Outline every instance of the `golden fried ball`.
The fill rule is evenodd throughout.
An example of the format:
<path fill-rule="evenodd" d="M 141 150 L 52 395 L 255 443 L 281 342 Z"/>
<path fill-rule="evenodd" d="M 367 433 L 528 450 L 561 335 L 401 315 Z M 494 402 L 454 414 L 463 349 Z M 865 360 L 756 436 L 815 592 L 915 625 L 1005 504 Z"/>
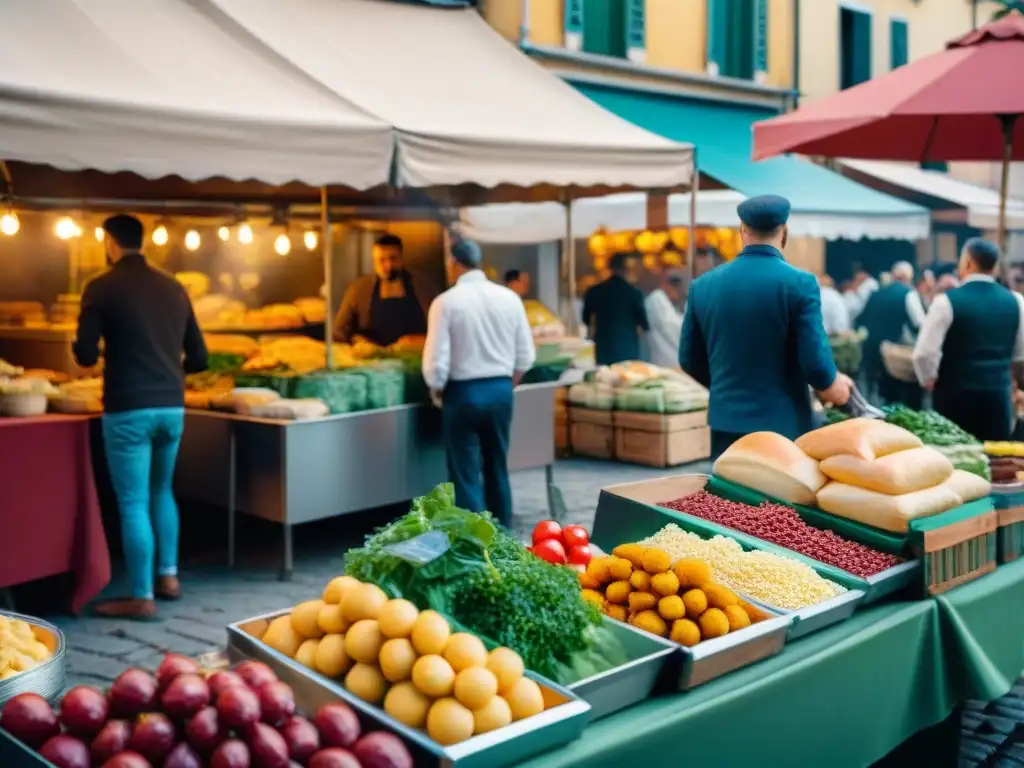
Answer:
<path fill-rule="evenodd" d="M 673 571 L 679 580 L 681 588 L 687 589 L 701 587 L 711 582 L 711 567 L 705 562 L 695 558 L 684 558 L 677 561 L 673 567 Z"/>
<path fill-rule="evenodd" d="M 608 617 L 618 621 L 625 622 L 627 619 L 627 610 L 623 605 L 607 604 L 605 606 L 604 612 Z"/>
<path fill-rule="evenodd" d="M 633 589 L 640 591 L 650 591 L 651 576 L 643 570 L 636 570 L 631 575 L 629 581 Z"/>
<path fill-rule="evenodd" d="M 606 589 L 605 596 L 608 602 L 616 604 L 623 604 L 627 602 L 631 589 L 629 582 L 626 580 L 621 580 L 610 583 Z"/>
<path fill-rule="evenodd" d="M 598 577 L 586 570 L 585 570 L 578 573 L 578 579 L 580 586 L 584 589 L 599 590 L 603 582 Z"/>
<path fill-rule="evenodd" d="M 724 611 L 718 608 L 710 608 L 702 614 L 698 620 L 702 637 L 705 639 L 717 638 L 727 634 L 730 628 L 729 621 Z"/>
<path fill-rule="evenodd" d="M 682 599 L 677 595 L 671 595 L 662 598 L 658 603 L 658 613 L 667 621 L 672 621 L 682 619 L 685 615 L 685 607 Z"/>
<path fill-rule="evenodd" d="M 730 605 L 739 605 L 739 598 L 729 588 L 719 584 L 707 584 L 703 588 L 707 601 L 709 607 L 723 609 Z"/>
<path fill-rule="evenodd" d="M 584 600 L 593 604 L 600 608 L 604 605 L 605 600 L 605 596 L 599 591 L 591 589 L 583 589 L 581 595 Z"/>
<path fill-rule="evenodd" d="M 694 621 L 687 619 L 680 619 L 673 622 L 670 637 L 672 641 L 687 647 L 691 647 L 697 644 L 701 641 L 701 636 L 699 627 Z"/>
<path fill-rule="evenodd" d="M 652 548 L 647 550 L 643 553 L 642 560 L 643 569 L 650 574 L 659 574 L 668 571 L 671 566 L 671 558 L 665 551 L 658 549 Z"/>
<path fill-rule="evenodd" d="M 686 591 L 682 596 L 682 600 L 684 604 L 686 615 L 692 618 L 697 618 L 708 608 L 708 601 L 706 596 L 702 590 L 697 588 Z"/>
<path fill-rule="evenodd" d="M 729 631 L 734 631 L 745 628 L 750 626 L 752 622 L 745 610 L 741 606 L 735 605 L 731 605 L 723 609 L 729 623 Z"/>
<path fill-rule="evenodd" d="M 651 581 L 651 586 L 652 590 L 661 596 L 676 595 L 679 589 L 679 582 L 675 574 L 670 571 L 666 571 L 652 576 Z"/>
<path fill-rule="evenodd" d="M 637 543 L 621 544 L 614 548 L 612 552 L 613 556 L 624 559 L 630 562 L 633 567 L 638 568 L 642 568 L 642 560 L 645 549 L 643 546 Z"/>
<path fill-rule="evenodd" d="M 609 568 L 612 557 L 593 557 L 586 568 L 586 573 L 596 579 L 599 583 L 603 584 L 611 580 Z"/>
<path fill-rule="evenodd" d="M 643 592 L 632 592 L 628 598 L 629 609 L 634 612 L 639 612 L 653 609 L 657 603 L 658 598 L 654 594 Z"/>
<path fill-rule="evenodd" d="M 629 560 L 615 557 L 609 564 L 609 573 L 611 577 L 616 580 L 628 580 L 633 572 L 633 567 Z"/>
<path fill-rule="evenodd" d="M 633 620 L 633 624 L 638 628 L 656 635 L 664 637 L 667 634 L 668 628 L 665 622 L 654 609 L 637 613 Z"/>

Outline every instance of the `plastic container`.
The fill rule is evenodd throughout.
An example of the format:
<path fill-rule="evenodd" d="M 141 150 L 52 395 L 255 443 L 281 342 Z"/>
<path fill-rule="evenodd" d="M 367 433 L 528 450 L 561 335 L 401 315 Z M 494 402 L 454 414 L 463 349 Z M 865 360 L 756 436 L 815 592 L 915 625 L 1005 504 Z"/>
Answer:
<path fill-rule="evenodd" d="M 0 616 L 24 621 L 32 626 L 37 639 L 48 647 L 52 654 L 50 658 L 31 669 L 0 681 L 0 707 L 12 698 L 22 693 L 32 692 L 44 697 L 52 704 L 56 704 L 63 692 L 66 684 L 66 648 L 64 634 L 55 626 L 38 618 L 7 611 L 0 611 Z"/>

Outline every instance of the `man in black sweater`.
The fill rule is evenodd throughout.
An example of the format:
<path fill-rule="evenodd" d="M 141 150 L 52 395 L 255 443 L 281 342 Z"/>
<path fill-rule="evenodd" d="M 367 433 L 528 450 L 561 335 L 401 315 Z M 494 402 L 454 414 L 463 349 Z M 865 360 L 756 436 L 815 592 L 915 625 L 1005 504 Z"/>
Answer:
<path fill-rule="evenodd" d="M 105 245 L 110 269 L 87 284 L 82 299 L 78 330 L 72 351 L 79 365 L 88 369 L 99 361 L 101 339 L 104 345 L 104 412 L 102 425 L 106 457 L 121 516 L 123 545 L 131 586 L 131 597 L 103 602 L 93 608 L 101 616 L 144 620 L 156 618 L 155 598 L 176 599 L 182 594 L 177 575 L 179 520 L 171 483 L 184 425 L 184 375 L 205 370 L 207 362 L 206 346 L 186 291 L 173 277 L 149 265 L 140 251 L 144 235 L 142 223 L 134 216 L 116 215 L 104 221 Z"/>

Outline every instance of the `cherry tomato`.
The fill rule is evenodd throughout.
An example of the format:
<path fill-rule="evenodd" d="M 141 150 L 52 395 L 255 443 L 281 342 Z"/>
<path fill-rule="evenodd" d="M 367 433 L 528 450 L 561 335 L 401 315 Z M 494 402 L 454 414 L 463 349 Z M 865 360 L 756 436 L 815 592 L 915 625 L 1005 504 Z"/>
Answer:
<path fill-rule="evenodd" d="M 547 540 L 555 540 L 562 544 L 562 530 L 559 524 L 548 519 L 537 524 L 532 533 L 532 542 L 535 547 L 540 542 Z"/>
<path fill-rule="evenodd" d="M 558 565 L 562 565 L 566 563 L 566 555 L 565 550 L 561 543 L 554 539 L 547 539 L 540 542 L 534 546 L 534 554 L 549 563 Z"/>
<path fill-rule="evenodd" d="M 568 555 L 568 563 L 575 565 L 580 565 L 584 566 L 588 565 L 592 558 L 592 552 L 588 544 L 583 544 L 570 547 Z"/>
<path fill-rule="evenodd" d="M 589 534 L 583 526 L 579 525 L 568 525 L 562 531 L 562 539 L 565 546 L 568 549 L 578 546 L 589 544 Z"/>

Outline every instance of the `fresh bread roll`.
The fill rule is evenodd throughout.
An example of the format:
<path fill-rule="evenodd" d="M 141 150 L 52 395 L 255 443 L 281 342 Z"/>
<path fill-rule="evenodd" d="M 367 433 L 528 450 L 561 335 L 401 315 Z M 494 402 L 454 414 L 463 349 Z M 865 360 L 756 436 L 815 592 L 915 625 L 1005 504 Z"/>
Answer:
<path fill-rule="evenodd" d="M 829 425 L 807 433 L 797 439 L 796 445 L 809 455 L 819 461 L 838 455 L 852 455 L 868 461 L 900 451 L 922 447 L 922 441 L 907 430 L 880 420 L 858 418 Z"/>
<path fill-rule="evenodd" d="M 918 491 L 899 495 L 889 495 L 837 482 L 830 482 L 817 493 L 818 506 L 825 511 L 843 518 L 888 531 L 900 533 L 906 532 L 911 521 L 941 513 L 961 505 L 962 501 L 960 496 L 944 484 Z"/>
<path fill-rule="evenodd" d="M 944 486 L 957 494 L 961 499 L 963 504 L 986 497 L 991 493 L 991 484 L 983 478 L 975 474 L 962 470 L 955 470 L 945 482 Z"/>
<path fill-rule="evenodd" d="M 851 455 L 838 455 L 822 460 L 820 469 L 829 479 L 850 485 L 891 495 L 910 493 L 939 485 L 951 477 L 954 469 L 949 459 L 933 448 L 923 447 L 896 452 L 870 461 Z"/>
<path fill-rule="evenodd" d="M 773 498 L 796 504 L 814 504 L 816 492 L 825 484 L 826 478 L 820 471 L 817 463 L 787 438 L 772 432 L 757 432 L 742 437 L 723 453 L 715 463 L 713 470 L 714 474 L 726 480 L 750 488 Z"/>

